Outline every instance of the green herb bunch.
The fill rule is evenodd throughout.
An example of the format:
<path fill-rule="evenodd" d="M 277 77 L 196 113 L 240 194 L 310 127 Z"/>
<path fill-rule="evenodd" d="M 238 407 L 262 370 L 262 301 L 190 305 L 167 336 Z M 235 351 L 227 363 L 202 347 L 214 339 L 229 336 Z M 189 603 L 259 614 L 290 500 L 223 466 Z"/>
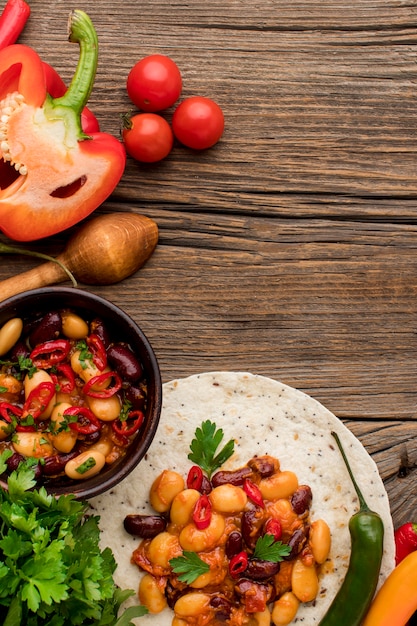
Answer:
<path fill-rule="evenodd" d="M 24 463 L 8 477 L 8 491 L 0 489 L 0 623 L 4 626 L 68 626 L 72 625 L 129 626 L 133 617 L 138 617 L 147 612 L 143 606 L 130 607 L 118 618 L 119 606 L 135 592 L 131 590 L 122 590 L 114 583 L 113 574 L 117 566 L 112 552 L 108 547 L 101 551 L 100 544 L 99 516 L 87 515 L 89 504 L 78 501 L 71 495 L 56 497 L 48 494 L 44 487 L 35 488 L 34 472 L 29 463 Z M 7 450 L 0 455 L 0 475 L 6 471 L 6 459 L 12 454 Z"/>

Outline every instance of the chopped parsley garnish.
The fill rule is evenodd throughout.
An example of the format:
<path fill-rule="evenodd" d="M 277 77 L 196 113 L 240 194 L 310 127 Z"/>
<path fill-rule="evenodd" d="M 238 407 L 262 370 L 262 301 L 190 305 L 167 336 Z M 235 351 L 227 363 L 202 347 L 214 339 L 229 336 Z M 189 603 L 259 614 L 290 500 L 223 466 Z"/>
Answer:
<path fill-rule="evenodd" d="M 266 534 L 259 537 L 256 543 L 252 558 L 273 562 L 278 562 L 282 561 L 284 557 L 289 555 L 292 549 L 288 545 L 276 540 L 272 534 Z"/>
<path fill-rule="evenodd" d="M 92 363 L 93 359 L 93 355 L 89 350 L 87 344 L 85 340 L 82 340 L 77 343 L 76 348 L 80 353 L 79 357 L 79 361 L 81 365 L 82 368 L 85 369 L 88 367 L 88 362 Z"/>
<path fill-rule="evenodd" d="M 5 626 L 40 626 L 46 624 L 67 624 L 71 615 L 71 624 L 121 626 L 132 626 L 132 619 L 148 613 L 144 606 L 132 606 L 117 617 L 120 606 L 135 591 L 119 589 L 112 578 L 117 565 L 110 548 L 100 549 L 99 517 L 88 513 L 89 505 L 76 500 L 73 495 L 63 495 L 57 498 L 47 493 L 44 487 L 37 489 L 33 470 L 28 463 L 23 463 L 8 478 L 8 492 L 0 488 L 0 562 L 1 596 L 0 616 Z M 0 456 L 0 474 L 6 471 L 6 460 L 13 453 L 6 449 Z"/>
<path fill-rule="evenodd" d="M 0 393 L 4 393 L 8 392 L 8 388 L 3 386 L 0 386 Z"/>
<path fill-rule="evenodd" d="M 31 378 L 36 371 L 37 371 L 37 367 L 33 365 L 33 364 L 32 360 L 28 357 L 19 356 L 18 359 L 18 364 L 20 371 L 21 374 L 26 371 L 29 378 Z"/>
<path fill-rule="evenodd" d="M 169 562 L 174 573 L 179 574 L 178 579 L 182 582 L 189 584 L 193 583 L 200 575 L 207 573 L 210 569 L 209 565 L 198 556 L 197 553 L 190 551 L 184 551 L 182 556 L 173 558 Z"/>
<path fill-rule="evenodd" d="M 215 470 L 222 466 L 225 462 L 234 452 L 234 440 L 230 440 L 218 453 L 217 450 L 223 440 L 224 434 L 222 429 L 216 429 L 216 424 L 207 419 L 195 432 L 195 436 L 190 445 L 191 451 L 188 456 L 188 459 L 200 466 L 207 473 L 209 480 Z"/>
<path fill-rule="evenodd" d="M 96 465 L 96 461 L 94 457 L 92 455 L 91 457 L 87 457 L 89 458 L 79 466 L 76 468 L 76 472 L 82 475 L 89 471 L 92 468 Z"/>

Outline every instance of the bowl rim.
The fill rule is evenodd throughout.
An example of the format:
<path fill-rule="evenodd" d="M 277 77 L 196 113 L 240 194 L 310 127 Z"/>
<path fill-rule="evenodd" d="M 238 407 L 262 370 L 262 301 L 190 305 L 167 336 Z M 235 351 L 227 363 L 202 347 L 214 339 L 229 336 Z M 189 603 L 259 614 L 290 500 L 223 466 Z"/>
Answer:
<path fill-rule="evenodd" d="M 141 440 L 140 451 L 137 451 L 130 456 L 118 467 L 118 471 L 100 480 L 100 473 L 85 482 L 74 483 L 74 489 L 66 486 L 58 486 L 54 488 L 52 484 L 43 485 L 49 494 L 57 496 L 71 494 L 78 500 L 89 499 L 97 496 L 107 491 L 124 480 L 135 468 L 144 457 L 154 438 L 158 427 L 162 406 L 162 380 L 158 361 L 154 351 L 147 337 L 136 321 L 122 309 L 110 300 L 87 290 L 74 287 L 49 286 L 28 290 L 12 296 L 0 302 L 0 325 L 5 323 L 7 319 L 2 320 L 4 311 L 11 309 L 17 311 L 28 302 L 34 299 L 39 301 L 40 309 L 42 306 L 42 302 L 60 293 L 64 302 L 57 307 L 71 306 L 65 303 L 70 299 L 80 299 L 85 304 L 77 304 L 77 300 L 71 305 L 76 309 L 88 308 L 88 303 L 94 303 L 94 307 L 103 307 L 108 314 L 103 314 L 104 319 L 111 314 L 122 320 L 125 329 L 129 328 L 131 333 L 136 336 L 143 347 L 146 363 L 143 363 L 145 371 L 152 382 L 152 402 L 148 411 L 147 427 Z M 7 491 L 7 481 L 0 477 L 0 486 Z M 31 316 L 29 310 L 27 316 Z"/>

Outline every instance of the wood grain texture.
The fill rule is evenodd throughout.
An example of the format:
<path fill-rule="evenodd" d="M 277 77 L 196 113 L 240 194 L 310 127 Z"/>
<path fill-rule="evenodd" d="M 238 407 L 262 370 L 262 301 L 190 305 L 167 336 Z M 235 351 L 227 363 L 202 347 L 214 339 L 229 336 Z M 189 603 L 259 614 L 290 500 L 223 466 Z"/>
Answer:
<path fill-rule="evenodd" d="M 311 394 L 343 420 L 375 459 L 388 491 L 395 525 L 415 518 L 417 450 L 416 320 L 417 270 L 417 106 L 416 102 L 417 2 L 377 0 L 327 1 L 239 0 L 118 2 L 85 0 L 82 6 L 92 17 L 99 35 L 100 51 L 98 74 L 90 103 L 104 131 L 119 135 L 121 113 L 132 109 L 124 86 L 130 68 L 137 59 L 155 52 L 171 55 L 181 68 L 184 82 L 183 97 L 197 94 L 215 98 L 225 111 L 226 127 L 223 139 L 212 149 L 199 154 L 176 144 L 170 156 L 162 163 L 147 167 L 128 159 L 125 175 L 112 197 L 97 212 L 124 211 L 142 213 L 157 221 L 160 242 L 153 256 L 139 272 L 117 286 L 86 287 L 122 306 L 142 327 L 157 352 L 164 381 L 207 370 L 245 370 L 270 376 Z M 78 47 L 66 42 L 67 1 L 46 2 L 31 0 L 32 15 L 21 41 L 33 47 L 69 81 L 77 61 Z M 37 265 L 32 258 L 3 256 L 0 265 L 0 280 Z M 60 254 L 74 229 L 31 247 L 50 254 Z M 170 121 L 173 107 L 163 114 Z"/>

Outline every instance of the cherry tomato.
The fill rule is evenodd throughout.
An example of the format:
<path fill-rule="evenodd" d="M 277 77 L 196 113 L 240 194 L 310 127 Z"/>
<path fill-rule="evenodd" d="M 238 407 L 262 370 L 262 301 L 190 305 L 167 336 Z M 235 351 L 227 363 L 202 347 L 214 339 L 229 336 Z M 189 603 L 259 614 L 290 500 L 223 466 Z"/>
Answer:
<path fill-rule="evenodd" d="M 168 122 L 162 117 L 154 113 L 141 113 L 133 116 L 130 120 L 129 127 L 124 128 L 122 132 L 124 144 L 128 154 L 138 161 L 151 163 L 159 161 L 166 157 L 172 149 L 174 138 L 172 130 Z"/>
<path fill-rule="evenodd" d="M 206 149 L 217 143 L 223 133 L 224 127 L 224 115 L 219 105 L 209 98 L 194 96 L 183 101 L 176 109 L 173 115 L 172 122 L 172 126 L 174 134 L 179 141 L 186 146 L 198 150 Z"/>
<path fill-rule="evenodd" d="M 147 112 L 155 112 L 163 110 L 173 105 L 178 99 L 182 90 L 182 79 L 180 71 L 175 62 L 167 56 L 156 54 L 145 57 L 136 63 L 131 70 L 127 79 L 127 93 L 132 102 L 140 109 Z"/>

